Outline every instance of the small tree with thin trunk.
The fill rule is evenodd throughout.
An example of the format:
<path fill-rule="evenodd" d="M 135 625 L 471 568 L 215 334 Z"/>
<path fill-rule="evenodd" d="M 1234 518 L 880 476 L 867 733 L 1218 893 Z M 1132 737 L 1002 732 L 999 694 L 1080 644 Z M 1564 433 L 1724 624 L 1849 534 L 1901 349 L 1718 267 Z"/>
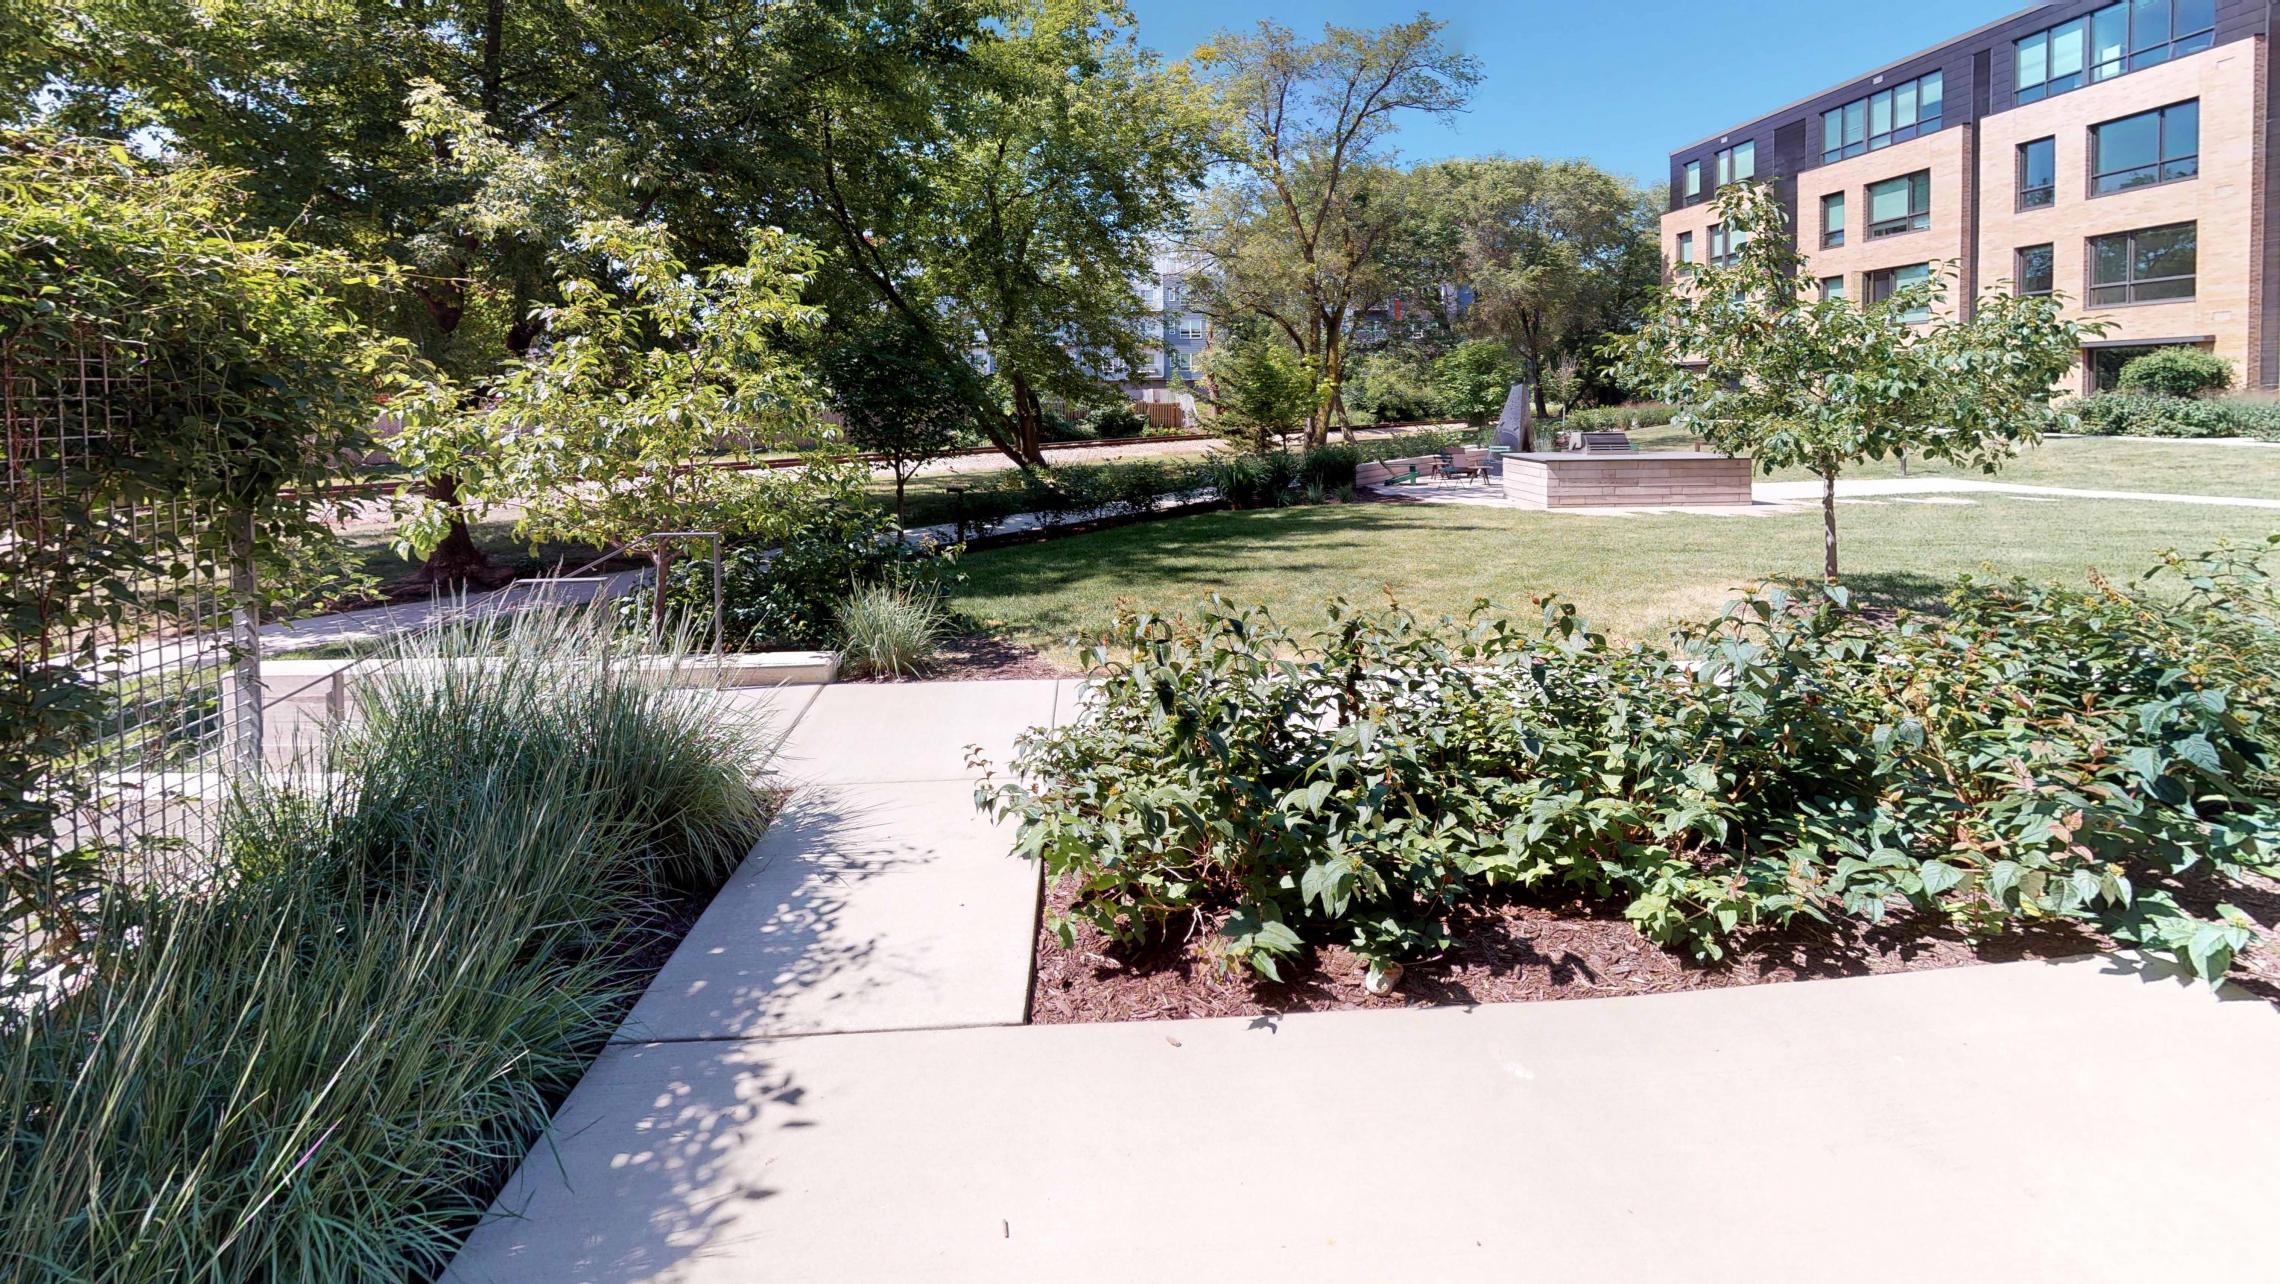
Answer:
<path fill-rule="evenodd" d="M 955 385 L 941 378 L 927 340 L 893 315 L 881 315 L 859 330 L 842 336 L 822 353 L 819 365 L 852 446 L 884 457 L 894 481 L 896 521 L 904 520 L 907 481 L 922 468 L 957 448 L 968 433 L 979 436 L 972 405 Z"/>
<path fill-rule="evenodd" d="M 804 243 L 773 229 L 753 233 L 744 263 L 693 271 L 677 256 L 660 227 L 607 219 L 583 226 L 574 245 L 575 264 L 561 275 L 561 305 L 541 310 L 543 337 L 528 358 L 494 383 L 495 396 L 483 407 L 412 418 L 399 442 L 399 453 L 427 472 L 446 471 L 460 479 L 460 499 L 479 508 L 508 502 L 522 506 L 517 532 L 530 539 L 559 538 L 612 548 L 664 530 L 708 529 L 733 534 L 762 529 L 784 496 L 751 474 L 712 466 L 725 450 L 791 446 L 823 436 L 817 390 L 794 360 L 790 346 L 820 324 L 820 311 L 800 302 L 816 257 Z M 423 551 L 443 535 L 450 514 L 431 504 L 413 509 L 404 540 Z M 677 550 L 662 544 L 648 550 L 662 586 Z M 656 610 L 662 626 L 665 594 L 658 593 Z"/>
<path fill-rule="evenodd" d="M 1836 481 L 1848 466 L 1903 454 L 1995 472 L 2020 449 L 2072 419 L 2052 402 L 2084 339 L 2103 329 L 2063 319 L 2061 298 L 1992 292 L 1974 300 L 1968 319 L 1945 315 L 1950 273 L 1940 266 L 1875 305 L 1822 297 L 1789 239 L 1785 213 L 1769 185 L 1745 184 L 1728 188 L 1716 199 L 1716 214 L 1743 244 L 1731 265 L 1704 264 L 1660 294 L 1639 331 L 1610 342 L 1619 373 L 1632 387 L 1679 406 L 1678 420 L 1723 453 L 1750 455 L 1765 473 L 1801 466 L 1821 480 L 1826 578 L 1838 579 Z"/>

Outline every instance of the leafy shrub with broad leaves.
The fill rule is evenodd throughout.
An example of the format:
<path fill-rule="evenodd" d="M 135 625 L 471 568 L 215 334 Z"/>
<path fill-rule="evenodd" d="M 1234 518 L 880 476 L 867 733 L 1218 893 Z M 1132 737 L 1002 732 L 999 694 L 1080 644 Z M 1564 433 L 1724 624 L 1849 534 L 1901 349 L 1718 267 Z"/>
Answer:
<path fill-rule="evenodd" d="M 1085 423 L 1095 436 L 1102 439 L 1118 439 L 1142 436 L 1150 425 L 1147 417 L 1132 405 L 1121 403 L 1092 411 L 1086 418 Z"/>
<path fill-rule="evenodd" d="M 2193 397 L 2224 390 L 2231 385 L 2232 371 L 2229 363 L 2211 352 L 2180 346 L 2158 348 L 2134 358 L 2123 365 L 2116 382 L 2118 390 L 2176 397 Z"/>
<path fill-rule="evenodd" d="M 1093 715 L 1023 740 L 1010 779 L 987 778 L 978 803 L 1020 823 L 1020 848 L 1077 888 L 1070 914 L 1126 945 L 1160 939 L 1198 916 L 1217 925 L 1222 951 L 1272 977 L 1312 941 L 1337 933 L 1374 964 L 1441 949 L 1452 909 L 1494 895 L 1582 896 L 1616 904 L 1651 940 L 1714 959 L 1737 931 L 1800 920 L 1874 922 L 1901 910 L 1950 919 L 1981 935 L 2022 923 L 2076 921 L 2219 977 L 2251 936 L 2249 920 L 2220 897 L 2244 873 L 2280 873 L 2280 606 L 2257 558 L 2223 552 L 2165 562 L 2156 585 L 2072 587 L 1963 580 L 1947 615 L 1882 626 L 1849 609 L 1842 589 L 1756 592 L 1662 648 L 1617 647 L 1587 630 L 1571 606 L 1550 603 L 1534 628 L 1481 606 L 1465 621 L 1424 622 L 1397 607 L 1369 613 L 1333 602 L 1327 629 L 1303 635 L 1214 598 L 1191 622 L 1126 612 L 1108 643 L 1084 654 L 1100 686 Z"/>
<path fill-rule="evenodd" d="M 2078 431 L 2085 435 L 2175 438 L 2246 437 L 2280 441 L 2280 402 L 2262 398 L 2245 397 L 2202 399 L 2145 393 L 2103 392 L 2071 401 L 2064 407 L 2079 419 Z"/>
<path fill-rule="evenodd" d="M 722 552 L 723 638 L 731 651 L 829 646 L 836 636 L 838 607 L 852 590 L 879 584 L 921 584 L 937 589 L 952 576 L 956 549 L 904 541 L 890 514 L 871 504 L 859 501 L 813 506 L 784 531 L 780 544 L 758 539 L 734 541 Z M 668 616 L 695 637 L 710 638 L 714 589 L 708 560 L 692 557 L 678 560 L 667 575 Z M 625 597 L 623 609 L 628 620 L 649 619 L 649 589 Z"/>

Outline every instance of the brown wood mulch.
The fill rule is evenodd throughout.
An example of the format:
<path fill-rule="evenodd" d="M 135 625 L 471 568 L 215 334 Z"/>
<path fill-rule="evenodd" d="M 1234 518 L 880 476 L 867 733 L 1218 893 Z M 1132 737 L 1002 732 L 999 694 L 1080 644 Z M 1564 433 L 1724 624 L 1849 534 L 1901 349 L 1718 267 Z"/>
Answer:
<path fill-rule="evenodd" d="M 992 681 L 1026 679 L 1053 679 L 1083 676 L 1080 671 L 1051 660 L 1031 646 L 976 632 L 947 639 L 938 648 L 935 666 L 921 674 L 906 678 L 883 677 L 843 678 L 849 682 Z"/>
<path fill-rule="evenodd" d="M 1030 1021 L 1051 1024 L 1278 1014 L 1293 1012 L 1546 1001 L 1649 994 L 1899 972 L 2031 959 L 2063 959 L 2115 947 L 2092 932 L 2060 926 L 2014 933 L 1975 945 L 1944 923 L 1896 918 L 1868 931 L 1805 926 L 1753 934 L 1732 942 L 1728 959 L 1707 965 L 1651 943 L 1618 914 L 1579 903 L 1551 905 L 1507 904 L 1485 907 L 1454 924 L 1454 942 L 1444 955 L 1409 965 L 1392 995 L 1372 996 L 1362 986 L 1367 967 L 1351 950 L 1334 944 L 1317 949 L 1311 959 L 1284 965 L 1284 983 L 1269 982 L 1245 968 L 1221 968 L 1207 955 L 1213 929 L 1200 923 L 1182 940 L 1132 954 L 1115 949 L 1090 925 L 1076 924 L 1074 946 L 1064 948 L 1049 921 L 1072 900 L 1067 885 L 1049 885 L 1036 946 Z M 2280 954 L 2269 939 L 2236 964 L 2227 984 L 2280 1005 Z M 2251 907 L 2260 923 L 2274 919 Z"/>

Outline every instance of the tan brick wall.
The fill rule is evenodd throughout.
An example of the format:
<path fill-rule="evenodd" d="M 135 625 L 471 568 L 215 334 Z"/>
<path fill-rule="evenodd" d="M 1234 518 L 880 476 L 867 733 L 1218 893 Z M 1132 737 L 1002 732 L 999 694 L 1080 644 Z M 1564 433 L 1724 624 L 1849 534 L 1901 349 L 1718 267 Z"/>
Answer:
<path fill-rule="evenodd" d="M 2046 242 L 2054 246 L 2054 288 L 2070 301 L 2070 315 L 2110 324 L 2104 340 L 2156 340 L 2212 334 L 2216 353 L 2234 364 L 2236 383 L 2253 384 L 2260 291 L 2262 66 L 2267 53 L 2262 37 L 2239 41 L 1986 118 L 1980 122 L 1982 199 L 1979 250 L 1983 292 L 2011 279 L 2016 249 Z M 2091 125 L 2196 97 L 2200 102 L 2200 173 L 2196 179 L 2096 196 L 2089 195 Z M 2196 298 L 2095 310 L 2086 307 L 2089 237 L 2187 221 L 2199 224 Z M 2057 185 L 2052 207 L 2018 211 L 2016 151 L 2021 142 L 2054 137 Z M 2070 386 L 2086 389 L 2087 371 L 2078 363 Z"/>
<path fill-rule="evenodd" d="M 1706 261 L 1709 253 L 1709 227 L 1720 220 L 1713 211 L 1710 198 L 1706 197 L 1702 203 L 1665 214 L 1661 220 L 1661 245 L 1664 270 L 1663 279 L 1666 284 L 1674 283 L 1677 260 L 1677 240 L 1680 232 L 1692 231 L 1694 238 L 1694 261 L 1697 266 Z"/>
<path fill-rule="evenodd" d="M 1814 278 L 1844 276 L 1848 298 L 1862 302 L 1866 297 L 1865 277 L 1872 271 L 1923 263 L 1960 270 L 1969 246 L 1967 205 L 1972 191 L 1968 160 L 1972 125 L 1958 125 L 1901 144 L 1806 171 L 1797 178 L 1798 245 Z M 1868 235 L 1868 185 L 1926 170 L 1932 178 L 1929 228 L 1871 240 Z M 1846 242 L 1841 248 L 1821 249 L 1821 199 L 1841 190 L 1846 198 Z M 1953 313 L 1959 292 L 1951 283 L 1949 304 L 1938 311 Z"/>

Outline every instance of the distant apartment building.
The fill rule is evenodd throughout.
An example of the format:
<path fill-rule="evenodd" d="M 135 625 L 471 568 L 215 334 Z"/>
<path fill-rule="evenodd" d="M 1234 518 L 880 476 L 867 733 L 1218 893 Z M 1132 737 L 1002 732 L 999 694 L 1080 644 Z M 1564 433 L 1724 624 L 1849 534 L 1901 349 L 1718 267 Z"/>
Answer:
<path fill-rule="evenodd" d="M 2027 9 L 1670 154 L 1670 211 L 1662 218 L 1663 257 L 1673 278 L 1738 251 L 1710 205 L 1720 185 L 1752 178 L 1772 182 L 1789 213 L 1791 231 L 1823 295 L 1875 302 L 1951 262 L 1959 274 L 1949 308 L 1969 309 L 1977 295 L 1996 290 L 2062 293 L 2072 315 L 2111 327 L 2084 350 L 2073 377 L 2080 392 L 2108 386 L 2126 359 L 2155 347 L 2181 345 L 2210 350 L 2231 363 L 2241 386 L 2280 387 L 2280 264 L 2265 222 L 2280 188 L 2280 160 L 2269 148 L 2279 102 L 2271 44 L 2277 0 L 2093 0 Z"/>
<path fill-rule="evenodd" d="M 1125 392 L 1141 403 L 1180 403 L 1190 415 L 1194 410 L 1192 393 L 1184 393 L 1178 385 L 1194 378 L 1198 359 L 1210 343 L 1211 329 L 1207 316 L 1189 307 L 1188 280 L 1196 269 L 1180 257 L 1167 254 L 1156 257 L 1151 272 L 1134 283 L 1143 303 L 1143 345 L 1139 365 L 1121 373 Z"/>

